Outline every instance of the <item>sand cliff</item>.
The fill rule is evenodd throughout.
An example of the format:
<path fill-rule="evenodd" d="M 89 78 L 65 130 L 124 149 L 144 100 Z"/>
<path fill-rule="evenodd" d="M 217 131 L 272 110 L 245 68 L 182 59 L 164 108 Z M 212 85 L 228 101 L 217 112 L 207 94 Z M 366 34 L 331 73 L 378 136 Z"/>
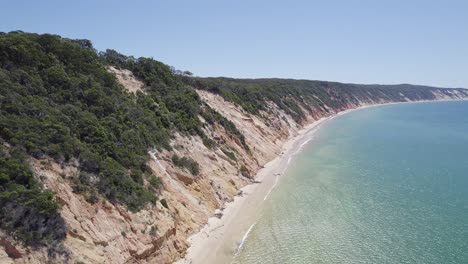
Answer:
<path fill-rule="evenodd" d="M 326 111 L 309 106 L 314 110 L 307 117 L 299 124 L 272 102 L 268 102 L 268 112 L 263 112 L 259 115 L 251 115 L 238 106 L 210 92 L 198 90 L 197 93 L 206 104 L 234 123 L 243 134 L 249 150 L 243 147 L 238 138 L 231 136 L 222 126 L 206 124 L 204 128 L 211 139 L 217 142 L 219 147 L 208 149 L 199 136 L 186 137 L 174 132 L 171 144 L 174 150 L 166 151 L 148 150 L 147 163 L 155 175 L 160 176 L 163 186 L 158 198 L 166 200 L 167 207 L 160 201 L 136 213 L 130 212 L 120 205 L 111 203 L 103 199 L 93 204 L 88 202 L 80 195 L 73 192 L 70 182 L 77 176 L 78 166 L 76 160 L 60 164 L 51 159 L 31 160 L 31 165 L 36 176 L 43 182 L 45 187 L 57 193 L 56 197 L 61 205 L 61 214 L 68 226 L 67 239 L 52 252 L 45 249 L 25 248 L 12 239 L 1 244 L 4 250 L 0 250 L 0 263 L 43 263 L 50 259 L 54 262 L 113 263 L 171 263 L 185 256 L 189 243 L 187 239 L 202 228 L 212 216 L 222 217 L 222 208 L 239 194 L 241 188 L 254 182 L 256 173 L 266 164 L 282 153 L 284 145 L 315 121 L 334 114 L 338 111 L 355 108 L 364 105 L 387 103 L 385 99 L 379 99 L 355 103 L 347 102 L 342 109 L 330 109 Z M 174 165 L 171 158 L 174 155 L 191 157 L 200 164 L 200 172 L 197 177 Z M 139 82 L 131 74 L 112 69 L 120 82 L 132 92 L 140 89 Z M 438 100 L 460 99 L 468 96 L 468 94 L 434 94 Z M 235 158 L 231 157 L 226 153 L 233 153 Z"/>

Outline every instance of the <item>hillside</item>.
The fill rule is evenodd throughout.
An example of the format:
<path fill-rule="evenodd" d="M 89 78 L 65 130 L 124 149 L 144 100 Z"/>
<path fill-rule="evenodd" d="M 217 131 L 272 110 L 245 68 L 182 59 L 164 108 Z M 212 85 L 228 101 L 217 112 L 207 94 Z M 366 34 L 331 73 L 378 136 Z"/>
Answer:
<path fill-rule="evenodd" d="M 97 52 L 89 40 L 70 40 L 55 35 L 13 32 L 0 34 L 0 246 L 0 263 L 57 261 L 93 263 L 97 262 L 114 263 L 146 262 L 169 263 L 183 256 L 187 246 L 186 238 L 201 228 L 217 209 L 233 198 L 241 187 L 252 182 L 257 171 L 279 153 L 284 142 L 298 133 L 301 128 L 319 118 L 364 105 L 411 101 L 460 99 L 468 98 L 468 90 L 406 85 L 362 85 L 306 80 L 205 78 L 193 77 L 190 72 L 181 72 L 150 58 L 134 58 L 109 50 Z"/>

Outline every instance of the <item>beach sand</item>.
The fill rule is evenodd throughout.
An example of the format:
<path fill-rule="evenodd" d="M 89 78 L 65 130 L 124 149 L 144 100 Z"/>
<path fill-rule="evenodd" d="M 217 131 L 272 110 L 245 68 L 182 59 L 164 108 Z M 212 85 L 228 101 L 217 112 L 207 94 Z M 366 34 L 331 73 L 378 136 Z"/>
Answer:
<path fill-rule="evenodd" d="M 197 233 L 191 236 L 187 241 L 192 245 L 188 250 L 185 258 L 175 263 L 183 264 L 190 263 L 195 264 L 202 263 L 206 264 L 215 263 L 230 263 L 253 227 L 258 216 L 262 204 L 267 198 L 285 172 L 294 155 L 298 153 L 305 144 L 312 139 L 313 135 L 320 125 L 332 117 L 327 117 L 316 121 L 305 127 L 294 137 L 287 140 L 282 149 L 282 153 L 259 170 L 255 178 L 256 183 L 248 185 L 241 189 L 241 195 L 236 196 L 232 202 L 226 204 L 225 208 L 222 212 L 222 218 L 211 217 L 206 225 Z"/>
<path fill-rule="evenodd" d="M 285 172 L 294 155 L 298 153 L 304 145 L 312 139 L 314 134 L 324 122 L 333 118 L 350 112 L 359 109 L 391 104 L 409 103 L 407 102 L 399 102 L 371 105 L 366 105 L 340 112 L 329 117 L 325 117 L 306 126 L 295 136 L 286 141 L 280 155 L 265 165 L 257 174 L 255 179 L 258 183 L 248 185 L 241 189 L 242 194 L 235 197 L 233 202 L 227 203 L 223 211 L 217 210 L 223 214 L 221 218 L 215 217 L 211 217 L 206 225 L 197 233 L 191 236 L 188 241 L 191 245 L 187 251 L 185 258 L 175 262 L 181 264 L 214 264 L 231 263 L 234 257 L 242 247 L 244 241 L 254 226 L 260 212 L 262 203 L 265 202 L 269 195 Z"/>

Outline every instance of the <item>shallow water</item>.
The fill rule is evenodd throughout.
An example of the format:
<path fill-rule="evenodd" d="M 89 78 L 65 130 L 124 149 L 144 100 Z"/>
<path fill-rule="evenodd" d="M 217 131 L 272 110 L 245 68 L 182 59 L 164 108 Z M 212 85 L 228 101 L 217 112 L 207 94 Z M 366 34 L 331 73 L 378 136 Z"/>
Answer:
<path fill-rule="evenodd" d="M 289 167 L 260 210 L 262 215 L 251 229 L 233 263 L 468 263 L 468 101 L 389 105 L 365 109 L 337 117 L 325 123 L 298 155 L 293 158 Z"/>

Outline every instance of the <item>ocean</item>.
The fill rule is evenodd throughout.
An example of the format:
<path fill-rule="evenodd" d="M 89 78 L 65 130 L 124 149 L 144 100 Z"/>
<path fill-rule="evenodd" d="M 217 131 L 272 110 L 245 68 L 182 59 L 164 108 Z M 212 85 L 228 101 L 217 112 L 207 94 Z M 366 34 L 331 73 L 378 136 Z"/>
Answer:
<path fill-rule="evenodd" d="M 292 160 L 288 168 L 261 208 L 258 220 L 251 227 L 232 263 L 407 263 L 468 263 L 468 101 L 451 101 L 387 105 L 362 109 L 332 119 L 324 123 L 311 140 Z"/>

